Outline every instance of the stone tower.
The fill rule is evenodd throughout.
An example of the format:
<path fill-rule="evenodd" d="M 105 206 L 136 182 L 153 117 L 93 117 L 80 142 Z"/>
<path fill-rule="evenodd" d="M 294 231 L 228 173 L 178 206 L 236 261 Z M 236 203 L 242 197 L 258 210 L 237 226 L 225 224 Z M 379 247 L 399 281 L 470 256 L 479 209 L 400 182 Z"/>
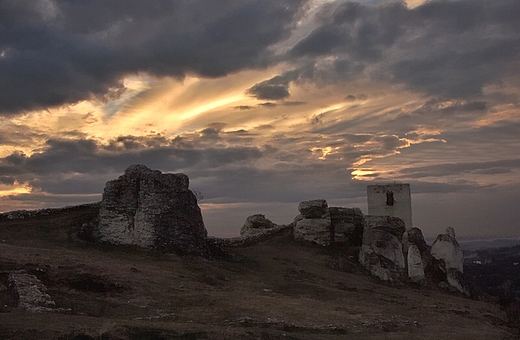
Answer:
<path fill-rule="evenodd" d="M 409 184 L 393 183 L 394 184 L 374 185 L 367 186 L 368 215 L 399 217 L 405 222 L 406 229 L 412 228 L 411 190 Z"/>

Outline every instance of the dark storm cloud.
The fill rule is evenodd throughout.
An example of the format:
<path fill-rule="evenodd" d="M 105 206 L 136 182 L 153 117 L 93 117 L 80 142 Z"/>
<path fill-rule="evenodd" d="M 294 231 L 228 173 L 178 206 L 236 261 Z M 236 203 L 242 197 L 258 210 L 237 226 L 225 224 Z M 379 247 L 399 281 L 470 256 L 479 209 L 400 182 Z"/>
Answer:
<path fill-rule="evenodd" d="M 479 162 L 453 163 L 433 165 L 428 166 L 407 168 L 399 171 L 404 177 L 409 178 L 440 177 L 450 175 L 467 173 L 484 174 L 495 174 L 508 173 L 516 170 L 520 170 L 520 159 L 506 159 L 497 161 Z"/>
<path fill-rule="evenodd" d="M 290 82 L 295 80 L 299 77 L 298 71 L 290 71 L 280 75 L 276 76 L 270 79 L 256 84 L 245 92 L 256 99 L 264 100 L 281 100 L 286 98 L 290 96 L 289 90 L 288 90 Z"/>
<path fill-rule="evenodd" d="M 462 98 L 481 94 L 483 86 L 497 82 L 504 74 L 509 63 L 519 61 L 520 31 L 520 21 L 515 13 L 520 13 L 520 2 L 513 0 L 479 0 L 463 1 L 429 1 L 413 9 L 408 9 L 404 3 L 365 5 L 349 2 L 327 6 L 317 17 L 317 27 L 292 47 L 287 54 L 288 59 L 306 65 L 298 67 L 300 80 L 311 79 L 317 82 L 327 82 L 348 81 L 363 75 L 362 71 L 366 71 L 373 79 L 405 84 L 411 90 L 452 98 Z"/>
<path fill-rule="evenodd" d="M 518 136 L 520 136 L 520 123 L 515 121 L 507 120 L 501 120 L 489 125 L 476 128 L 462 136 L 466 141 L 480 143 L 494 141 L 500 141 L 500 145 L 493 143 L 492 147 L 496 148 L 499 146 L 513 146 L 520 143 Z M 455 133 L 446 133 L 447 137 L 455 139 L 459 136 Z"/>
<path fill-rule="evenodd" d="M 134 149 L 136 150 L 144 148 L 155 148 L 164 146 L 168 145 L 172 142 L 165 137 L 160 135 L 154 136 L 133 136 L 130 135 L 126 136 L 120 136 L 110 141 L 109 141 L 108 145 L 104 146 L 105 149 L 111 151 L 128 151 Z"/>
<path fill-rule="evenodd" d="M 480 101 L 454 102 L 450 102 L 449 105 L 436 98 L 428 100 L 420 109 L 414 111 L 413 114 L 428 114 L 428 115 L 437 113 L 441 115 L 449 115 L 454 113 L 458 113 L 480 111 L 487 111 L 487 103 Z"/>
<path fill-rule="evenodd" d="M 345 101 L 350 102 L 361 101 L 366 100 L 368 99 L 368 95 L 364 94 L 359 94 L 355 95 L 349 94 L 344 99 Z"/>
<path fill-rule="evenodd" d="M 308 104 L 306 103 L 308 102 L 298 101 L 286 101 L 281 104 L 284 106 L 300 106 Z"/>
<path fill-rule="evenodd" d="M 394 3 L 373 7 L 351 2 L 346 2 L 339 5 L 330 13 L 323 12 L 319 18 L 321 25 L 312 31 L 307 37 L 296 44 L 289 53 L 294 57 L 323 56 L 348 52 L 348 54 L 356 59 L 376 61 L 381 58 L 384 50 L 393 44 L 398 37 L 402 35 L 409 19 L 409 13 L 404 3 Z"/>
<path fill-rule="evenodd" d="M 476 121 L 486 115 L 489 111 L 488 104 L 482 101 L 460 101 L 454 100 L 448 101 L 444 101 L 437 98 L 432 98 L 428 100 L 419 108 L 410 112 L 399 111 L 389 117 L 385 122 L 385 126 L 389 128 L 393 131 L 405 134 L 411 138 L 414 136 L 414 130 L 419 126 L 431 125 L 430 126 L 447 128 L 455 124 L 465 122 L 467 123 Z M 453 137 L 457 138 L 461 133 L 459 130 Z"/>
<path fill-rule="evenodd" d="M 0 176 L 0 183 L 2 184 L 13 185 L 15 182 L 15 178 L 12 176 Z"/>
<path fill-rule="evenodd" d="M 255 85 L 246 92 L 256 98 L 262 100 L 279 100 L 284 99 L 290 96 L 288 89 L 288 83 L 282 84 L 274 84 L 269 81 L 264 81 L 266 82 L 259 83 Z"/>
<path fill-rule="evenodd" d="M 427 181 L 423 181 L 412 179 L 408 181 L 413 189 L 413 194 L 429 194 L 436 193 L 443 194 L 463 192 L 473 192 L 486 189 L 485 187 L 476 183 L 468 181 L 462 181 L 446 183 L 431 182 Z"/>
<path fill-rule="evenodd" d="M 275 126 L 263 125 L 249 131 L 245 130 L 226 131 L 224 123 L 214 123 L 201 130 L 182 134 L 172 139 L 160 135 L 138 136 L 120 136 L 104 143 L 91 139 L 51 139 L 32 156 L 17 151 L 0 159 L 0 179 L 3 184 L 12 185 L 16 182 L 30 186 L 37 191 L 54 195 L 91 195 L 101 192 L 105 182 L 118 176 L 131 164 L 140 163 L 166 172 L 185 172 L 205 197 L 260 201 L 274 197 L 282 201 L 303 200 L 318 195 L 339 198 L 352 180 L 349 167 L 360 159 L 371 155 L 382 156 L 394 153 L 405 145 L 404 140 L 392 135 L 369 135 L 339 134 L 330 136 L 312 133 L 300 133 L 293 135 L 282 134 L 274 136 L 260 146 L 254 137 L 266 130 L 274 130 Z"/>
<path fill-rule="evenodd" d="M 111 89 L 122 90 L 121 77 L 125 75 L 146 72 L 158 76 L 184 77 L 188 73 L 195 74 L 205 77 L 219 77 L 238 70 L 268 65 L 270 61 L 267 48 L 288 36 L 306 0 L 251 0 L 241 1 L 225 0 L 216 2 L 155 0 L 146 2 L 119 0 L 109 2 L 98 0 L 85 2 L 75 1 L 44 1 L 2 0 L 0 5 L 0 112 L 6 114 L 72 102 L 109 93 Z"/>
<path fill-rule="evenodd" d="M 15 180 L 21 183 L 26 183 L 34 187 L 53 194 L 66 194 L 75 193 L 90 194 L 102 191 L 102 184 L 115 174 L 119 174 L 131 164 L 141 163 L 153 168 L 176 172 L 184 171 L 200 167 L 212 172 L 217 171 L 223 166 L 234 165 L 238 166 L 243 162 L 249 162 L 262 157 L 263 152 L 260 148 L 240 146 L 234 147 L 216 147 L 215 140 L 220 132 L 218 124 L 204 130 L 195 136 L 191 136 L 169 140 L 159 136 L 141 137 L 125 136 L 117 138 L 105 144 L 90 139 L 76 140 L 48 140 L 41 152 L 28 156 L 20 152 L 15 152 L 10 155 L 0 159 L 0 182 L 6 184 L 13 184 Z"/>
<path fill-rule="evenodd" d="M 394 135 L 389 135 L 385 136 L 378 136 L 374 138 L 374 140 L 379 142 L 383 150 L 389 151 L 392 150 L 396 150 L 400 148 L 404 147 L 408 145 L 407 141 Z"/>
<path fill-rule="evenodd" d="M 313 132 L 331 134 L 346 131 L 362 131 L 366 133 L 379 133 L 382 126 L 389 131 L 402 137 L 413 138 L 420 138 L 416 130 L 421 127 L 428 126 L 434 130 L 452 127 L 457 124 L 471 124 L 482 118 L 493 109 L 487 102 L 466 100 L 442 100 L 438 98 L 427 99 L 417 110 L 409 111 L 398 108 L 394 110 L 384 110 L 385 114 L 380 114 L 379 109 L 351 118 L 347 116 L 339 122 L 333 121 L 329 124 L 320 124 Z M 467 138 L 468 131 L 457 131 L 450 135 L 444 131 L 441 136 L 434 133 L 429 137 L 444 138 Z M 502 139 L 499 131 L 493 133 L 495 129 L 491 127 L 481 127 L 478 136 L 485 138 L 484 132 L 489 130 L 495 135 L 495 139 Z M 516 123 L 509 121 L 504 123 L 502 128 L 507 135 L 514 136 L 507 131 L 512 130 L 518 131 L 514 127 Z M 421 137 L 426 137 L 423 131 Z"/>

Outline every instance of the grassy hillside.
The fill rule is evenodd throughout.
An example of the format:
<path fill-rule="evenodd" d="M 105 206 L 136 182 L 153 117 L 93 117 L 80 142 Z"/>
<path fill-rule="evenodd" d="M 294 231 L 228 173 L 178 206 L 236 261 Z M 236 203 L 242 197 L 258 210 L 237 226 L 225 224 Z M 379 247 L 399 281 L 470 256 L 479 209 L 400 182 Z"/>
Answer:
<path fill-rule="evenodd" d="M 500 339 L 508 334 L 503 324 L 501 311 L 495 305 L 416 287 L 392 287 L 379 282 L 367 275 L 351 261 L 347 252 L 299 244 L 292 241 L 289 234 L 253 246 L 227 250 L 231 256 L 223 259 L 207 259 L 141 251 L 126 247 L 94 246 L 77 241 L 72 235 L 82 223 L 96 215 L 95 208 L 71 210 L 52 215 L 18 221 L 0 220 L 0 279 L 4 281 L 1 291 L 0 339 L 348 339 Z M 7 272 L 21 268 L 37 276 L 45 285 L 58 307 L 66 309 L 63 313 L 32 313 L 15 308 L 13 298 L 6 284 Z"/>

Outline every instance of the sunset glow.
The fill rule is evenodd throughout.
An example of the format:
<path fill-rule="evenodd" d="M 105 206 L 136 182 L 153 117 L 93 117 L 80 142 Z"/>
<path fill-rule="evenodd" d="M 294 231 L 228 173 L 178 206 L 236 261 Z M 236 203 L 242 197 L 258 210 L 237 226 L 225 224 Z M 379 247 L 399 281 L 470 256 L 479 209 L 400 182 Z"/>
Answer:
<path fill-rule="evenodd" d="M 202 192 L 204 217 L 210 233 L 235 234 L 249 213 L 273 214 L 283 224 L 293 219 L 298 202 L 321 197 L 337 205 L 366 207 L 366 184 L 398 181 L 410 183 L 415 198 L 414 221 L 427 234 L 435 234 L 452 224 L 463 235 L 486 235 L 490 229 L 503 235 L 518 234 L 520 178 L 520 72 L 518 19 L 507 14 L 520 12 L 520 3 L 507 0 L 393 1 L 280 0 L 228 2 L 221 4 L 157 1 L 154 6 L 142 4 L 122 8 L 112 1 L 98 6 L 49 0 L 39 7 L 22 2 L 5 5 L 5 39 L 0 42 L 0 201 L 3 210 L 77 204 L 99 200 L 106 181 L 116 178 L 131 164 L 140 163 L 165 172 L 186 172 L 192 189 Z M 445 214 L 442 209 L 464 212 Z"/>

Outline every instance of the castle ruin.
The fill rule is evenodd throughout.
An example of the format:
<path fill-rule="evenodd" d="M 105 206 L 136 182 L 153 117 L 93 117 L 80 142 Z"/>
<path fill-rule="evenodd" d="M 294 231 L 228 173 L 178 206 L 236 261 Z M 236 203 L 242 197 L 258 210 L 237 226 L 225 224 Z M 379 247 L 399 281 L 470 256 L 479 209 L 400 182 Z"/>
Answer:
<path fill-rule="evenodd" d="M 413 227 L 412 220 L 411 197 L 410 184 L 394 183 L 392 184 L 387 184 L 369 185 L 367 188 L 368 215 L 383 216 L 397 217 L 403 220 L 407 231 Z"/>

